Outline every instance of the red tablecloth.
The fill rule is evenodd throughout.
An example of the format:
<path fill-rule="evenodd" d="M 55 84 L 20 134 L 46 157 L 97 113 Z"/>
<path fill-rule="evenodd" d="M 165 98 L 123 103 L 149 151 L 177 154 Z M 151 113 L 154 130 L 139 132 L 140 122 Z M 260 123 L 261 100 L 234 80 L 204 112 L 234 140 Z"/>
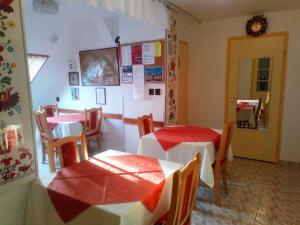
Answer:
<path fill-rule="evenodd" d="M 252 105 L 248 103 L 240 103 L 238 104 L 237 105 L 237 109 L 246 108 L 251 108 L 255 109 L 255 105 Z"/>
<path fill-rule="evenodd" d="M 49 196 L 57 212 L 62 220 L 66 223 L 88 208 L 93 205 L 114 204 L 141 201 L 148 210 L 153 212 L 156 207 L 163 189 L 165 180 L 163 172 L 157 159 L 136 155 L 126 155 L 122 156 L 114 156 L 98 158 L 95 157 L 70 167 L 65 168 L 59 171 L 47 188 Z"/>
<path fill-rule="evenodd" d="M 155 135 L 158 141 L 164 150 L 167 151 L 179 144 L 183 142 L 213 142 L 215 146 L 216 150 L 217 149 L 219 144 L 221 135 L 218 133 L 209 128 L 196 127 L 188 126 L 181 126 L 179 127 L 166 127 L 154 132 Z"/>
<path fill-rule="evenodd" d="M 52 117 L 48 117 L 47 120 L 48 124 L 50 129 L 54 129 L 57 125 L 58 124 L 64 122 L 81 122 L 83 124 L 85 120 L 85 115 L 83 114 L 66 114 L 68 115 L 63 115 Z"/>

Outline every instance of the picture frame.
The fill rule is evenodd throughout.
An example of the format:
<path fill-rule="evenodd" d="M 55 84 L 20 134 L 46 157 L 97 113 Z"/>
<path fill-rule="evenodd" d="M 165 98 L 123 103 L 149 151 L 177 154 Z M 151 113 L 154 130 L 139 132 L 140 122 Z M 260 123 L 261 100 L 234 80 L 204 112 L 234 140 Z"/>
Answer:
<path fill-rule="evenodd" d="M 150 83 L 160 83 L 164 82 L 164 76 L 163 67 L 159 66 L 154 66 L 152 67 L 145 67 L 145 82 Z"/>
<path fill-rule="evenodd" d="M 82 86 L 120 86 L 120 79 L 119 62 L 118 47 L 113 47 L 111 48 L 98 49 L 94 50 L 80 51 L 79 53 L 81 72 L 81 78 Z"/>
<path fill-rule="evenodd" d="M 79 72 L 69 72 L 69 85 L 72 86 L 79 86 Z"/>
<path fill-rule="evenodd" d="M 104 88 L 96 88 L 96 104 L 105 105 L 106 105 L 106 89 Z"/>
<path fill-rule="evenodd" d="M 79 88 L 77 87 L 72 87 L 71 90 L 71 94 L 72 100 L 77 101 L 81 100 L 80 99 L 80 97 Z"/>

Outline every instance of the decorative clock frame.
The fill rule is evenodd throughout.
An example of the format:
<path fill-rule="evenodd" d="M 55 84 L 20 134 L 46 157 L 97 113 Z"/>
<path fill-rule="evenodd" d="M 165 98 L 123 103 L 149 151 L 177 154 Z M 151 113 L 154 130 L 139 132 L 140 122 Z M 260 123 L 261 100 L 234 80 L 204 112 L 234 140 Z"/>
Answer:
<path fill-rule="evenodd" d="M 247 34 L 254 37 L 257 37 L 265 33 L 266 33 L 268 25 L 267 20 L 264 16 L 265 15 L 261 15 L 257 16 L 253 16 L 250 20 L 247 21 L 246 30 Z"/>

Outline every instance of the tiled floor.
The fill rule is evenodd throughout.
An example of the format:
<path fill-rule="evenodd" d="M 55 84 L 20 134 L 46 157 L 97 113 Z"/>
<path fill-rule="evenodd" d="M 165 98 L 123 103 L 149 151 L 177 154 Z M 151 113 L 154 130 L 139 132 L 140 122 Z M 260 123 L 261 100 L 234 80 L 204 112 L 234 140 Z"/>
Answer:
<path fill-rule="evenodd" d="M 203 185 L 199 188 L 197 195 L 197 209 L 193 211 L 192 221 L 193 219 L 193 225 L 247 225 L 300 225 L 300 164 L 283 162 L 278 165 L 274 164 L 245 159 L 235 158 L 229 165 L 229 191 L 228 195 L 223 194 L 222 199 L 222 207 L 220 208 L 213 203 L 213 190 Z"/>

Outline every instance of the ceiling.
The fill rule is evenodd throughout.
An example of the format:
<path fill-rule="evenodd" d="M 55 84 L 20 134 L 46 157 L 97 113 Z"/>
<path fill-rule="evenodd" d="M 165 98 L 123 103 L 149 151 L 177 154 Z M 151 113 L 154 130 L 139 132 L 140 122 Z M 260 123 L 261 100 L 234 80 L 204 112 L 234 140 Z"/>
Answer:
<path fill-rule="evenodd" d="M 220 20 L 220 19 L 251 15 L 257 15 L 269 12 L 276 11 L 280 11 L 297 8 L 300 8 L 300 0 L 168 0 L 169 2 L 174 4 L 179 7 L 196 17 L 202 21 Z"/>

